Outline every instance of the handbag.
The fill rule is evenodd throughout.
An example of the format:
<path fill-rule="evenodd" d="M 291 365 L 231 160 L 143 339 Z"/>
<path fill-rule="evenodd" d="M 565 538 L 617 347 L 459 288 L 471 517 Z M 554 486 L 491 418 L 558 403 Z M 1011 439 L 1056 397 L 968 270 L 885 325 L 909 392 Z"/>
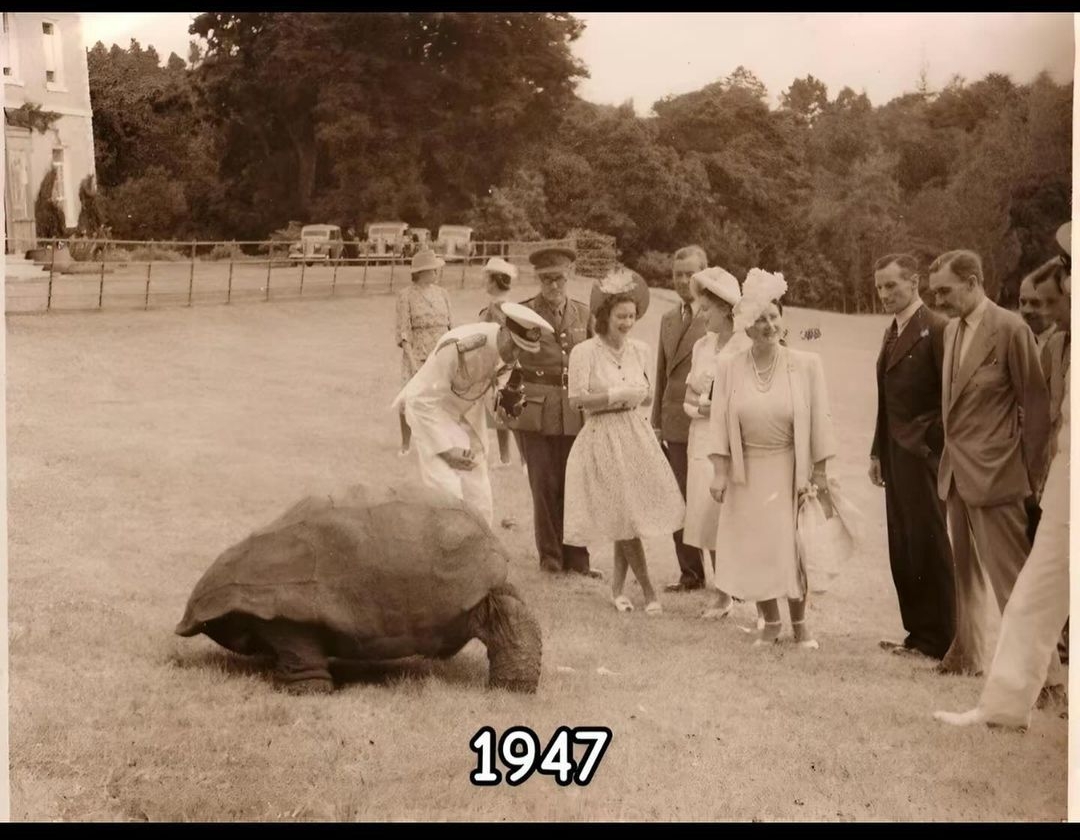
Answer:
<path fill-rule="evenodd" d="M 830 590 L 840 573 L 841 566 L 850 559 L 856 548 L 859 536 L 858 522 L 862 516 L 841 490 L 836 479 L 828 479 L 830 510 L 827 510 L 818 497 L 817 488 L 813 485 L 800 496 L 796 518 L 796 548 L 808 591 L 820 595 Z"/>

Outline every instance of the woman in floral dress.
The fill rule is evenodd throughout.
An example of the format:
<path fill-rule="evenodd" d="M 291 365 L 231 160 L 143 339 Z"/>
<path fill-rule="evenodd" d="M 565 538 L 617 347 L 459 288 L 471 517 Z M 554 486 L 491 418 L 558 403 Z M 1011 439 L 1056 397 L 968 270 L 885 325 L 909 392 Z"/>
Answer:
<path fill-rule="evenodd" d="M 437 284 L 438 273 L 445 263 L 430 251 L 420 251 L 413 257 L 411 267 L 412 283 L 397 296 L 397 344 L 402 350 L 402 385 L 406 384 L 422 366 L 442 335 L 453 327 L 452 306 L 447 291 Z M 399 455 L 404 456 L 410 452 L 411 433 L 403 408 L 399 414 L 402 441 Z"/>
<path fill-rule="evenodd" d="M 653 368 L 648 344 L 627 335 L 647 307 L 649 290 L 640 276 L 626 270 L 608 276 L 595 287 L 592 304 L 595 321 L 595 336 L 573 347 L 569 360 L 568 386 L 570 405 L 585 410 L 586 422 L 574 441 L 567 461 L 564 512 L 564 543 L 586 547 L 597 542 L 614 541 L 613 603 L 620 612 L 632 611 L 633 603 L 622 593 L 628 569 L 632 569 L 642 588 L 648 615 L 663 612 L 648 574 L 642 537 L 668 535 L 681 527 L 686 509 L 680 489 L 647 418 L 636 408 L 650 405 L 652 390 L 647 372 Z"/>

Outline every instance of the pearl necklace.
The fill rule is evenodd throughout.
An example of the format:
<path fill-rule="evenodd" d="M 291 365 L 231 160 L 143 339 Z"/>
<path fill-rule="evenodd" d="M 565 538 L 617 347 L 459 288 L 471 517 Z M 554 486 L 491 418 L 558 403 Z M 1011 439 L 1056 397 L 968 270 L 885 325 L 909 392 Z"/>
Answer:
<path fill-rule="evenodd" d="M 754 372 L 755 384 L 759 392 L 765 393 L 770 390 L 772 381 L 777 367 L 780 353 L 778 351 L 774 354 L 773 359 L 766 371 L 763 373 L 758 369 L 757 362 L 751 349 L 749 354 L 752 368 Z"/>

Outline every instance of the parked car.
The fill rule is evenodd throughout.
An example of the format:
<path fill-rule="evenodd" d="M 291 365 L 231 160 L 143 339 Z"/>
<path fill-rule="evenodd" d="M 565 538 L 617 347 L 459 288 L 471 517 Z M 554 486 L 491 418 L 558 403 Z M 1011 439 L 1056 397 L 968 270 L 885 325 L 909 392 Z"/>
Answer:
<path fill-rule="evenodd" d="M 457 225 L 442 225 L 439 229 L 435 247 L 435 251 L 443 256 L 447 261 L 460 260 L 467 260 L 476 254 L 476 246 L 472 239 L 473 231 L 472 227 Z"/>
<path fill-rule="evenodd" d="M 390 256 L 399 255 L 403 252 L 408 224 L 404 222 L 375 222 L 366 224 L 366 236 L 367 244 L 366 253 L 376 256 Z"/>
<path fill-rule="evenodd" d="M 414 252 L 428 249 L 432 249 L 432 239 L 430 230 L 426 228 L 414 227 L 408 228 L 408 235 L 412 241 L 412 247 Z"/>
<path fill-rule="evenodd" d="M 337 261 L 341 259 L 344 247 L 344 243 L 340 227 L 336 225 L 306 225 L 301 229 L 300 241 L 293 244 L 290 249 L 289 256 L 290 261 L 303 262 L 309 266 L 317 262 Z"/>

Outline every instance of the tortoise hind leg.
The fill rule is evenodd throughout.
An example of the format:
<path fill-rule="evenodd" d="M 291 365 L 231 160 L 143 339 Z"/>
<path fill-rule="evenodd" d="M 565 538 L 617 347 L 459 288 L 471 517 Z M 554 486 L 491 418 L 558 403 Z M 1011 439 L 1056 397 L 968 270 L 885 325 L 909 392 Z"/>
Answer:
<path fill-rule="evenodd" d="M 253 629 L 265 645 L 273 651 L 276 661 L 274 676 L 280 687 L 293 694 L 304 694 L 329 693 L 333 691 L 333 685 L 326 648 L 320 631 L 316 628 L 281 619 L 269 621 L 259 621 Z"/>

